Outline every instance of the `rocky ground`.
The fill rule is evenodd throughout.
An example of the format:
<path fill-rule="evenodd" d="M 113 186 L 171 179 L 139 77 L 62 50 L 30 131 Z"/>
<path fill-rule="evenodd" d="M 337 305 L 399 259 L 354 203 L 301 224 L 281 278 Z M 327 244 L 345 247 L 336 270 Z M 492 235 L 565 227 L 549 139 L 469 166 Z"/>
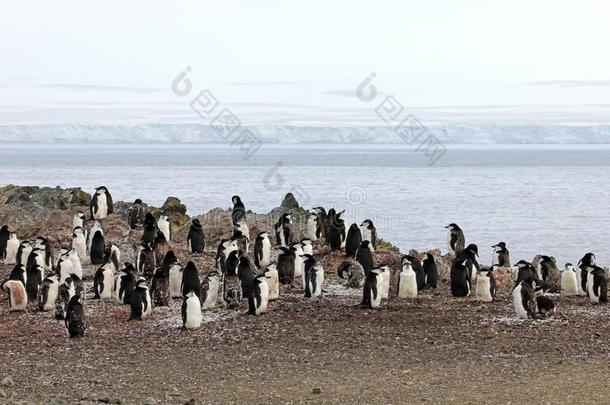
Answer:
<path fill-rule="evenodd" d="M 204 324 L 198 331 L 181 331 L 180 302 L 175 301 L 171 308 L 155 308 L 152 320 L 128 322 L 129 308 L 109 301 L 85 300 L 88 329 L 83 339 L 68 340 L 64 327 L 48 313 L 37 312 L 33 306 L 25 313 L 8 313 L 5 293 L 0 295 L 0 403 L 121 403 L 125 404 L 238 403 L 369 403 L 392 404 L 417 403 L 608 403 L 609 306 L 593 306 L 581 298 L 557 297 L 558 315 L 546 320 L 526 321 L 514 318 L 507 285 L 501 289 L 496 303 L 483 305 L 472 299 L 452 299 L 445 280 L 436 291 L 426 291 L 414 300 L 398 300 L 394 296 L 377 311 L 357 308 L 362 291 L 345 288 L 334 273 L 343 255 L 318 246 L 315 257 L 324 265 L 328 277 L 323 298 L 312 300 L 304 299 L 300 286 L 282 290 L 280 300 L 272 304 L 270 312 L 260 317 L 247 316 L 245 303 L 239 311 L 220 309 L 205 313 Z M 23 238 L 43 234 L 51 238 L 57 248 L 67 243 L 72 214 L 86 205 L 86 195 L 69 202 L 77 192 L 65 191 L 50 203 L 40 201 L 40 194 L 53 195 L 53 191 L 0 189 L 0 222 L 9 223 Z M 210 243 L 204 254 L 190 257 L 185 250 L 185 229 L 175 228 L 172 244 L 182 262 L 194 259 L 202 274 L 211 270 L 217 239 L 227 232 L 228 211 L 219 209 L 201 218 Z M 123 261 L 133 260 L 133 245 L 140 233 L 127 229 L 120 209 L 103 223 L 107 236 L 122 249 Z M 287 205 L 267 215 L 248 215 L 252 235 L 268 226 Z M 400 255 L 390 247 L 377 253 L 377 260 L 395 265 Z M 170 202 L 177 215 L 185 216 L 178 201 Z M 11 270 L 0 264 L 0 280 Z M 95 267 L 85 266 L 89 284 Z"/>

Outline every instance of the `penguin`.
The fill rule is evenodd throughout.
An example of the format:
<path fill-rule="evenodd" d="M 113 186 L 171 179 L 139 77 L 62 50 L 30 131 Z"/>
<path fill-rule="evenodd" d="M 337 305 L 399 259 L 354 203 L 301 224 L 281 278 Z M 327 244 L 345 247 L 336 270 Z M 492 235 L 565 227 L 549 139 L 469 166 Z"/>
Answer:
<path fill-rule="evenodd" d="M 537 308 L 536 300 L 533 285 L 534 280 L 531 276 L 518 281 L 512 292 L 512 300 L 515 313 L 518 318 L 536 318 Z"/>
<path fill-rule="evenodd" d="M 520 261 L 516 263 L 514 267 L 517 269 L 515 273 L 517 274 L 512 277 L 516 280 L 515 286 L 521 281 L 531 279 L 533 280 L 537 278 L 537 274 L 532 264 L 524 260 L 520 260 Z"/>
<path fill-rule="evenodd" d="M 267 282 L 269 287 L 269 301 L 273 301 L 279 299 L 279 282 L 278 273 L 277 269 L 276 264 L 270 264 L 266 269 L 264 273 L 265 277 L 267 278 Z"/>
<path fill-rule="evenodd" d="M 143 233 L 141 238 L 141 242 L 152 245 L 157 234 L 158 229 L 157 228 L 157 222 L 153 215 L 149 211 L 145 216 Z"/>
<path fill-rule="evenodd" d="M 141 199 L 136 199 L 132 205 L 129 209 L 127 214 L 129 227 L 133 230 L 143 228 L 145 219 L 146 212 Z"/>
<path fill-rule="evenodd" d="M 448 231 L 448 248 L 449 254 L 456 256 L 459 255 L 464 248 L 465 242 L 464 234 L 460 227 L 457 224 L 453 223 L 445 227 Z"/>
<path fill-rule="evenodd" d="M 171 251 L 168 251 L 164 258 L 162 262 L 162 265 L 168 273 L 169 275 L 169 271 L 172 265 L 173 265 L 179 262 L 173 250 L 169 250 Z"/>
<path fill-rule="evenodd" d="M 267 268 L 271 262 L 271 242 L 269 236 L 267 232 L 260 232 L 255 241 L 254 250 L 254 256 L 255 264 L 259 269 L 263 270 Z"/>
<path fill-rule="evenodd" d="M 27 276 L 26 269 L 24 265 L 16 264 L 18 265 L 15 265 L 10 274 L 9 279 L 12 280 L 19 281 L 23 284 L 25 289 L 25 287 L 27 282 Z"/>
<path fill-rule="evenodd" d="M 292 233 L 291 229 L 292 221 L 290 213 L 286 213 L 281 216 L 277 222 L 274 227 L 275 231 L 277 245 L 281 247 L 289 247 L 292 243 Z"/>
<path fill-rule="evenodd" d="M 226 271 L 223 282 L 223 299 L 228 309 L 239 309 L 240 303 L 243 297 L 242 292 L 241 283 L 239 277 L 237 273 L 237 266 L 227 266 Z M 232 252 L 231 255 L 232 255 L 236 252 Z"/>
<path fill-rule="evenodd" d="M 371 249 L 373 252 L 377 247 L 377 232 L 372 220 L 366 219 L 360 226 L 362 230 L 362 240 L 369 240 Z"/>
<path fill-rule="evenodd" d="M 260 315 L 265 313 L 268 311 L 269 295 L 269 286 L 265 274 L 258 274 L 254 279 L 252 283 L 251 291 L 248 297 L 249 309 L 248 313 L 251 315 Z"/>
<path fill-rule="evenodd" d="M 587 290 L 590 301 L 594 304 L 604 304 L 608 303 L 608 295 L 607 280 L 604 268 L 594 265 L 587 267 Z"/>
<path fill-rule="evenodd" d="M 380 299 L 385 300 L 389 299 L 389 295 L 391 276 L 391 272 L 389 266 L 385 264 L 378 266 L 377 270 L 379 270 L 380 277 L 378 284 L 378 288 L 380 288 Z"/>
<path fill-rule="evenodd" d="M 120 304 L 127 305 L 131 303 L 132 296 L 135 288 L 136 282 L 136 270 L 131 263 L 125 263 L 123 268 L 119 274 L 116 281 L 115 294 L 116 301 Z"/>
<path fill-rule="evenodd" d="M 105 264 L 97 270 L 94 276 L 94 299 L 111 299 L 114 293 L 115 275 L 119 270 L 120 262 L 120 251 L 116 246 L 112 245 L 105 253 Z"/>
<path fill-rule="evenodd" d="M 337 214 L 333 208 L 329 212 L 327 221 L 328 223 L 328 229 L 326 235 L 327 244 L 329 244 L 332 250 L 338 250 L 343 247 L 346 240 L 346 228 L 344 220 L 340 217 L 343 212 Z"/>
<path fill-rule="evenodd" d="M 35 241 L 34 246 L 35 248 L 40 249 L 44 251 L 44 259 L 42 264 L 45 271 L 51 271 L 53 268 L 53 254 L 51 245 L 48 239 L 44 237 L 39 236 Z"/>
<path fill-rule="evenodd" d="M 72 224 L 72 230 L 73 230 L 79 227 L 82 229 L 85 229 L 85 223 L 86 219 L 85 215 L 81 212 L 77 212 L 73 217 Z"/>
<path fill-rule="evenodd" d="M 305 237 L 310 240 L 312 241 L 316 241 L 319 237 L 318 232 L 318 215 L 314 213 L 309 213 L 305 228 Z"/>
<path fill-rule="evenodd" d="M 466 267 L 470 281 L 471 286 L 475 284 L 478 273 L 480 269 L 479 264 L 477 260 L 478 254 L 478 247 L 474 244 L 470 244 L 458 254 L 457 258 L 459 261 L 466 260 Z"/>
<path fill-rule="evenodd" d="M 135 285 L 130 302 L 131 313 L 130 314 L 129 320 L 146 320 L 152 313 L 152 302 L 148 287 L 146 284 L 146 279 L 143 277 L 139 277 Z"/>
<path fill-rule="evenodd" d="M 295 265 L 294 274 L 295 279 L 301 277 L 302 284 L 305 288 L 305 283 L 306 275 L 305 271 L 304 258 L 303 259 L 304 252 L 301 245 L 299 241 L 298 243 L 295 243 L 291 246 L 294 252 L 294 267 Z"/>
<path fill-rule="evenodd" d="M 184 299 L 189 292 L 193 291 L 200 299 L 201 289 L 201 283 L 198 270 L 193 261 L 189 261 L 185 267 L 182 272 L 181 292 Z"/>
<path fill-rule="evenodd" d="M 22 265 L 25 267 L 27 266 L 27 262 L 30 254 L 33 248 L 30 242 L 28 241 L 22 241 L 19 246 L 19 247 L 17 251 L 17 264 Z"/>
<path fill-rule="evenodd" d="M 66 306 L 65 321 L 65 326 L 67 331 L 70 338 L 83 338 L 86 328 L 85 319 L 85 315 L 83 307 L 80 301 L 80 295 L 73 295 L 70 299 Z"/>
<path fill-rule="evenodd" d="M 91 264 L 95 265 L 99 265 L 103 264 L 103 261 L 105 249 L 105 241 L 103 232 L 101 227 L 97 228 L 98 223 L 96 221 L 96 224 L 92 230 L 91 233 L 90 256 Z"/>
<path fill-rule="evenodd" d="M 101 220 L 105 219 L 108 215 L 113 213 L 113 202 L 112 197 L 108 190 L 105 186 L 99 186 L 96 190 L 91 200 L 90 204 L 90 208 L 91 218 L 95 220 Z"/>
<path fill-rule="evenodd" d="M 77 276 L 82 279 L 83 275 L 82 267 L 78 256 L 74 250 L 64 250 L 59 259 L 57 266 L 57 272 L 60 276 L 60 284 L 64 282 L 66 278 L 70 277 L 73 273 Z"/>
<path fill-rule="evenodd" d="M 364 285 L 363 292 L 363 298 L 360 306 L 364 308 L 373 309 L 380 307 L 381 301 L 380 288 L 379 284 L 381 279 L 381 273 L 380 269 L 373 269 L 367 273 L 366 278 Z"/>
<path fill-rule="evenodd" d="M 408 256 L 406 256 L 412 266 L 412 268 L 416 275 L 416 279 L 418 287 L 418 291 L 423 291 L 426 287 L 426 276 L 420 260 L 418 257 L 418 253 L 414 250 L 411 250 Z"/>
<path fill-rule="evenodd" d="M 67 306 L 70 301 L 72 297 L 76 295 L 76 290 L 72 276 L 65 278 L 64 282 L 59 284 L 58 291 L 58 297 L 56 301 L 55 314 L 55 318 L 59 320 L 65 320 Z"/>
<path fill-rule="evenodd" d="M 543 256 L 539 256 L 539 260 L 537 260 L 537 266 L 535 266 L 537 269 L 539 279 L 548 283 L 553 283 L 558 285 L 560 282 L 560 273 L 554 261 L 551 257 L 542 255 Z"/>
<path fill-rule="evenodd" d="M 191 224 L 187 238 L 187 245 L 189 253 L 203 253 L 205 246 L 205 239 L 202 226 L 200 222 L 197 218 L 194 218 L 191 223 Z"/>
<path fill-rule="evenodd" d="M 408 255 L 402 258 L 402 268 L 399 277 L 398 289 L 397 293 L 397 297 L 403 299 L 412 298 L 416 298 L 418 293 L 418 288 L 417 283 L 416 274 L 412 267 L 410 260 L 407 259 Z"/>
<path fill-rule="evenodd" d="M 8 294 L 9 311 L 12 312 L 21 311 L 25 311 L 27 306 L 27 296 L 24 284 L 21 280 L 16 280 L 10 279 L 1 284 L 1 290 Z"/>
<path fill-rule="evenodd" d="M 249 252 L 250 235 L 248 226 L 245 220 L 241 220 L 236 225 L 235 223 L 234 228 L 232 240 L 237 241 L 239 249 L 245 252 Z"/>
<path fill-rule="evenodd" d="M 153 242 L 152 246 L 155 254 L 156 262 L 163 262 L 165 256 L 170 249 L 164 233 L 159 230 Z"/>
<path fill-rule="evenodd" d="M 161 214 L 157 222 L 157 229 L 161 232 L 162 232 L 164 236 L 166 241 L 169 242 L 171 241 L 170 223 L 168 215 L 162 214 Z"/>
<path fill-rule="evenodd" d="M 587 281 L 588 279 L 588 268 L 596 265 L 596 256 L 592 253 L 586 253 L 583 257 L 579 262 L 578 268 L 581 270 L 580 274 L 581 282 L 580 286 L 584 293 L 583 295 L 588 295 Z"/>
<path fill-rule="evenodd" d="M 363 238 L 360 229 L 356 223 L 353 223 L 350 227 L 347 233 L 345 248 L 346 256 L 348 257 L 355 258 L 356 253 L 362 242 Z M 369 247 L 371 246 L 369 243 Z"/>
<path fill-rule="evenodd" d="M 223 239 L 219 244 L 217 251 L 215 262 L 215 266 L 217 271 L 221 274 L 226 273 L 226 262 L 230 254 L 234 251 L 238 251 L 237 242 L 227 239 Z"/>
<path fill-rule="evenodd" d="M 201 289 L 201 300 L 202 310 L 210 310 L 215 308 L 217 302 L 222 280 L 221 275 L 216 271 L 211 271 L 205 278 L 202 284 Z"/>
<path fill-rule="evenodd" d="M 425 276 L 426 282 L 426 288 L 430 288 L 435 289 L 437 288 L 438 278 L 438 272 L 436 264 L 434 257 L 431 253 L 426 253 L 426 259 L 424 259 L 422 265 Z"/>
<path fill-rule="evenodd" d="M 183 325 L 183 329 L 194 330 L 200 328 L 202 323 L 202 309 L 200 300 L 197 293 L 194 291 L 190 291 L 184 296 L 182 305 L 181 310 Z"/>
<path fill-rule="evenodd" d="M 254 278 L 260 274 L 257 268 L 252 261 L 247 255 L 244 254 L 239 257 L 239 263 L 237 269 L 238 276 L 241 282 L 242 292 L 244 297 L 249 297 L 252 289 Z"/>
<path fill-rule="evenodd" d="M 17 238 L 17 233 L 11 232 L 8 240 L 6 246 L 4 261 L 5 265 L 13 265 L 17 263 L 17 253 L 21 242 Z"/>
<path fill-rule="evenodd" d="M 304 239 L 300 241 L 302 249 L 304 253 L 304 254 L 308 254 L 313 256 L 314 251 L 313 248 L 313 243 L 311 240 L 307 239 Z"/>
<path fill-rule="evenodd" d="M 490 303 L 494 301 L 496 293 L 496 283 L 495 278 L 493 274 L 494 269 L 501 266 L 497 265 L 493 268 L 484 268 L 480 269 L 476 278 L 476 290 L 475 292 L 477 301 L 486 303 Z"/>
<path fill-rule="evenodd" d="M 358 262 L 354 259 L 348 258 L 341 263 L 337 270 L 338 276 L 343 279 L 347 280 L 346 286 L 352 288 L 361 288 L 364 286 L 365 278 L 365 272 L 363 266 Z"/>
<path fill-rule="evenodd" d="M 38 297 L 38 302 L 39 310 L 45 312 L 54 310 L 56 306 L 56 302 L 58 297 L 59 291 L 59 276 L 55 275 L 48 275 L 43 281 L 40 287 Z"/>
<path fill-rule="evenodd" d="M 317 240 L 325 237 L 325 230 L 327 219 L 327 214 L 326 210 L 322 207 L 313 207 L 313 213 L 317 216 L 316 225 L 316 237 L 315 239 L 308 237 L 312 240 Z"/>
<path fill-rule="evenodd" d="M 574 296 L 579 295 L 578 283 L 576 270 L 570 262 L 564 265 L 564 269 L 561 273 L 561 295 L 566 296 Z"/>
<path fill-rule="evenodd" d="M 150 244 L 144 242 L 140 244 L 136 259 L 136 269 L 139 275 L 144 277 L 148 280 L 151 279 L 157 266 L 156 264 L 157 262 L 155 252 Z"/>
<path fill-rule="evenodd" d="M 510 260 L 510 255 L 509 251 L 506 247 L 506 242 L 501 242 L 491 247 L 493 248 L 492 259 L 492 268 L 496 265 L 500 267 L 511 267 Z"/>
<path fill-rule="evenodd" d="M 241 221 L 246 219 L 246 212 L 245 207 L 240 197 L 235 194 L 232 198 L 233 208 L 231 213 L 231 217 L 234 225 L 235 225 Z"/>
<path fill-rule="evenodd" d="M 0 229 L 0 259 L 4 260 L 6 257 L 7 242 L 8 242 L 10 236 L 10 232 L 8 227 L 7 225 L 3 225 Z"/>
<path fill-rule="evenodd" d="M 72 234 L 71 249 L 74 249 L 82 263 L 86 262 L 87 258 L 87 245 L 85 235 L 82 227 L 79 226 L 73 229 Z"/>
<path fill-rule="evenodd" d="M 277 268 L 279 281 L 282 285 L 291 285 L 294 281 L 295 273 L 294 275 L 295 263 L 295 249 L 292 247 L 289 248 L 280 246 L 279 248 L 278 246 L 279 252 L 277 264 Z"/>
<path fill-rule="evenodd" d="M 45 254 L 44 250 L 36 246 L 31 252 L 27 262 L 26 271 L 26 291 L 29 301 L 37 301 L 39 287 L 45 276 L 44 266 Z"/>
<path fill-rule="evenodd" d="M 152 302 L 154 307 L 169 306 L 170 298 L 169 275 L 167 271 L 164 267 L 158 267 L 155 271 L 152 279 L 151 288 L 151 294 Z"/>
<path fill-rule="evenodd" d="M 182 285 L 183 272 L 183 268 L 176 262 L 171 265 L 169 269 L 169 280 L 170 298 L 178 298 L 182 297 L 181 289 Z"/>
<path fill-rule="evenodd" d="M 451 280 L 451 288 L 452 296 L 457 297 L 466 297 L 470 295 L 471 289 L 471 279 L 467 267 L 468 259 L 462 255 L 461 255 L 455 259 L 452 264 L 450 276 Z"/>
<path fill-rule="evenodd" d="M 362 265 L 364 269 L 366 274 L 367 274 L 375 267 L 375 263 L 373 255 L 370 249 L 370 242 L 366 240 L 361 243 L 361 244 L 356 253 L 355 259 Z"/>
<path fill-rule="evenodd" d="M 304 270 L 305 274 L 305 298 L 315 298 L 321 296 L 322 292 L 322 288 L 324 280 L 324 271 L 321 265 L 316 265 L 315 259 L 310 255 L 305 255 L 303 256 L 305 268 Z"/>

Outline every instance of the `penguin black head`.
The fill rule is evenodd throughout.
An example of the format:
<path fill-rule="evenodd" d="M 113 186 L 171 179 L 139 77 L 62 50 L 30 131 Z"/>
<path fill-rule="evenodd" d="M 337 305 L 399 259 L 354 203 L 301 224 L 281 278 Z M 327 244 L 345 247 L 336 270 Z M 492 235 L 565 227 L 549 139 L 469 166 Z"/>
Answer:
<path fill-rule="evenodd" d="M 466 252 L 468 252 L 473 255 L 477 257 L 479 256 L 478 251 L 478 246 L 475 244 L 470 244 L 463 250 Z"/>
<path fill-rule="evenodd" d="M 166 269 L 163 267 L 157 267 L 155 270 L 153 277 L 153 278 L 158 279 L 163 279 L 167 278 L 168 273 Z"/>
<path fill-rule="evenodd" d="M 306 265 L 306 266 L 309 264 L 315 264 L 315 259 L 312 255 L 306 254 L 305 255 L 301 255 L 301 257 Z"/>
<path fill-rule="evenodd" d="M 532 264 L 524 260 L 519 260 L 514 266 L 520 269 L 523 268 L 527 268 L 532 266 Z"/>
<path fill-rule="evenodd" d="M 243 205 L 243 204 L 240 197 L 238 195 L 234 195 L 232 198 L 232 202 L 234 205 L 235 206 Z"/>
<path fill-rule="evenodd" d="M 199 229 L 201 228 L 201 224 L 199 220 L 200 219 L 194 218 L 192 221 L 192 225 L 190 225 L 194 228 Z"/>
<path fill-rule="evenodd" d="M 411 265 L 414 259 L 414 257 L 410 255 L 404 255 L 401 259 L 401 265 L 403 265 L 407 264 Z"/>
<path fill-rule="evenodd" d="M 129 262 L 125 262 L 123 267 L 122 271 L 129 274 L 130 273 L 135 273 L 136 271 L 135 267 Z"/>
<path fill-rule="evenodd" d="M 96 188 L 96 192 L 108 192 L 108 190 L 106 186 L 98 186 L 100 187 Z"/>
<path fill-rule="evenodd" d="M 185 267 L 184 272 L 186 273 L 191 271 L 198 272 L 197 268 L 194 262 L 193 261 L 189 261 Z"/>
<path fill-rule="evenodd" d="M 429 253 L 426 253 L 426 260 L 430 260 L 434 261 L 434 257 L 431 253 L 427 252 Z"/>
<path fill-rule="evenodd" d="M 581 260 L 582 263 L 586 265 L 595 265 L 596 263 L 596 258 L 594 254 L 592 253 L 586 253 Z"/>
<path fill-rule="evenodd" d="M 566 263 L 563 270 L 562 268 L 560 271 L 562 272 L 565 271 L 575 271 L 574 267 L 572 263 Z"/>
<path fill-rule="evenodd" d="M 136 205 L 142 205 L 142 200 L 138 198 L 138 199 L 135 200 L 133 204 Z"/>
<path fill-rule="evenodd" d="M 69 305 L 74 305 L 79 304 L 79 302 L 81 299 L 80 295 L 76 294 L 70 298 Z"/>
<path fill-rule="evenodd" d="M 368 229 L 372 229 L 375 228 L 372 220 L 368 219 L 365 219 L 360 226 Z"/>
<path fill-rule="evenodd" d="M 355 223 L 354 223 L 350 226 L 349 230 L 352 231 L 357 231 L 359 230 L 359 226 Z"/>
<path fill-rule="evenodd" d="M 173 264 L 178 262 L 177 258 L 173 250 L 171 250 L 167 252 L 163 261 L 163 267 L 167 268 L 167 269 Z"/>
<path fill-rule="evenodd" d="M 457 224 L 453 223 L 452 223 L 445 227 L 450 231 L 454 231 L 461 230 L 461 229 Z"/>
<path fill-rule="evenodd" d="M 325 215 L 327 214 L 325 208 L 321 207 L 314 207 L 313 210 L 316 214 L 323 216 L 327 216 Z"/>
<path fill-rule="evenodd" d="M 366 240 L 362 241 L 362 242 L 360 246 L 360 248 L 364 248 L 369 249 L 370 241 Z"/>
<path fill-rule="evenodd" d="M 159 243 L 166 242 L 165 234 L 162 231 L 158 230 L 156 235 L 154 243 L 156 244 Z"/>

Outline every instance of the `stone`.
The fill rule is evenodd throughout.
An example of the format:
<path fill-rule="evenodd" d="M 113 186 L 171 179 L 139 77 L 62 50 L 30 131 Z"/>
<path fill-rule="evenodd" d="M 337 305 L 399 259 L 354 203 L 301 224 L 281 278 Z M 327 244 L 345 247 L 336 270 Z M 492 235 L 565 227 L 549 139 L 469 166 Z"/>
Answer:
<path fill-rule="evenodd" d="M 14 385 L 14 384 L 13 380 L 11 376 L 7 376 L 3 378 L 1 382 L 2 386 L 9 387 Z"/>
<path fill-rule="evenodd" d="M 321 394 L 321 392 L 322 392 L 320 388 L 313 388 L 312 393 L 318 395 L 316 394 Z"/>

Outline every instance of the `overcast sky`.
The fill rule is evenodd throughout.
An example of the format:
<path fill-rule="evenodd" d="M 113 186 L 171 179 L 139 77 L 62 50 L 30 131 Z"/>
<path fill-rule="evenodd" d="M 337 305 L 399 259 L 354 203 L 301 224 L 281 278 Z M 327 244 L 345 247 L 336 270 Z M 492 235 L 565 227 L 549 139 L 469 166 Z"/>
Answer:
<path fill-rule="evenodd" d="M 194 90 L 209 88 L 222 103 L 230 105 L 243 120 L 253 123 L 350 123 L 352 118 L 372 109 L 353 96 L 356 86 L 372 72 L 376 72 L 375 85 L 382 95 L 394 94 L 402 104 L 438 122 L 469 122 L 480 114 L 487 122 L 561 122 L 607 122 L 610 102 L 610 53 L 607 48 L 610 37 L 610 3 L 606 1 L 482 1 L 431 0 L 413 1 L 190 1 L 107 1 L 101 2 L 67 1 L 47 2 L 23 0 L 0 2 L 0 123 L 43 123 L 197 121 L 186 100 L 171 93 L 170 84 L 176 75 L 188 65 Z"/>

